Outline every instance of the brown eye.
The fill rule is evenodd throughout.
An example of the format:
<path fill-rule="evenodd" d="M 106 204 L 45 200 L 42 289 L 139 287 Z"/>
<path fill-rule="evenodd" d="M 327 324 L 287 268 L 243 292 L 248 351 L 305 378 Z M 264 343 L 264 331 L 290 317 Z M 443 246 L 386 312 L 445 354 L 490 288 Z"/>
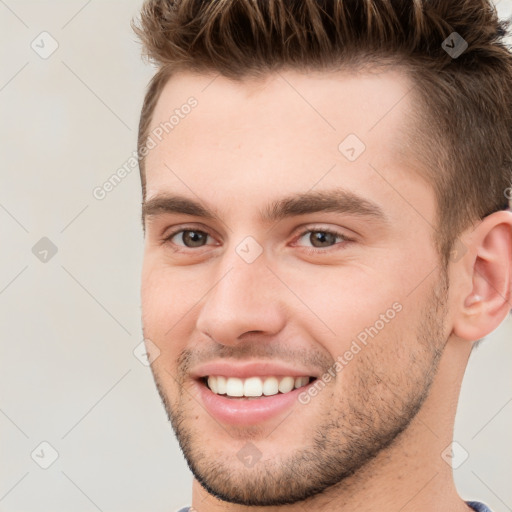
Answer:
<path fill-rule="evenodd" d="M 335 243 L 337 236 L 333 234 L 328 232 L 319 231 L 315 231 L 310 234 L 309 240 L 314 247 L 324 247 L 329 246 Z"/>
<path fill-rule="evenodd" d="M 309 247 L 320 248 L 328 248 L 336 245 L 337 240 L 344 241 L 348 240 L 343 234 L 335 232 L 328 230 L 310 230 L 303 232 L 300 236 L 299 240 L 304 238 L 312 245 Z"/>
<path fill-rule="evenodd" d="M 175 244 L 179 246 L 183 246 L 189 248 L 195 248 L 204 246 L 206 242 L 209 235 L 204 232 L 196 230 L 180 230 L 170 235 L 166 240 L 170 241 Z M 177 239 L 175 241 L 172 239 Z M 180 243 L 176 241 L 181 241 Z"/>

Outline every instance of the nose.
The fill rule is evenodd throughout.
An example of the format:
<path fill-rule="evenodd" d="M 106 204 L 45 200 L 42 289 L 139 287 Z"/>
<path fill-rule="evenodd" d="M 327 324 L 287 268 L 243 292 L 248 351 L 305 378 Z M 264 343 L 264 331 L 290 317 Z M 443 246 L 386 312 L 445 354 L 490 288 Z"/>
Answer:
<path fill-rule="evenodd" d="M 224 345 L 237 345 L 245 339 L 244 335 L 248 333 L 257 333 L 264 337 L 271 337 L 279 332 L 285 324 L 285 309 L 280 300 L 280 294 L 284 292 L 279 288 L 279 282 L 267 266 L 265 253 L 261 254 L 254 262 L 247 263 L 235 251 L 226 258 L 221 256 L 222 263 L 216 267 L 212 281 L 212 287 L 206 296 L 199 313 L 197 320 L 197 329 L 217 342 Z"/>

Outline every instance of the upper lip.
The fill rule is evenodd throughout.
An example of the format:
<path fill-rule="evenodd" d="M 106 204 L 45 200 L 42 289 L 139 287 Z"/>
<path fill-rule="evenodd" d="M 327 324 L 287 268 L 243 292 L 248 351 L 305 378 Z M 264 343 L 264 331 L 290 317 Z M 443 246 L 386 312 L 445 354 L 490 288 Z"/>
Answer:
<path fill-rule="evenodd" d="M 213 361 L 199 366 L 193 369 L 190 373 L 192 377 L 198 379 L 210 376 L 222 376 L 229 377 L 246 378 L 254 376 L 259 376 L 263 377 L 268 376 L 317 377 L 317 372 L 313 372 L 308 370 L 292 367 L 288 364 L 271 361 L 230 362 L 223 360 L 221 361 Z"/>

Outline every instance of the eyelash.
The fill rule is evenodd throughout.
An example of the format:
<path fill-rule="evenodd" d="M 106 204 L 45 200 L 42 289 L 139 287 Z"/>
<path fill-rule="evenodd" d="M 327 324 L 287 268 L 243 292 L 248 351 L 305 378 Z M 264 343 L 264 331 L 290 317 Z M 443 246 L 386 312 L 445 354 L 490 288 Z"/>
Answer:
<path fill-rule="evenodd" d="M 328 229 L 322 228 L 310 228 L 303 231 L 298 235 L 297 240 L 299 240 L 305 235 L 309 233 L 320 233 L 329 234 L 341 239 L 341 241 L 336 243 L 332 246 L 324 248 L 306 247 L 302 247 L 302 249 L 309 254 L 317 254 L 329 252 L 337 250 L 341 250 L 349 243 L 355 241 L 342 233 L 335 230 Z"/>
<path fill-rule="evenodd" d="M 305 235 L 309 233 L 320 233 L 329 234 L 342 239 L 341 242 L 337 242 L 332 246 L 324 248 L 306 247 L 302 247 L 302 249 L 309 254 L 316 254 L 330 252 L 333 250 L 340 250 L 343 248 L 334 248 L 341 243 L 345 245 L 354 241 L 353 239 L 349 238 L 342 233 L 334 230 L 316 227 L 311 229 L 311 227 L 303 231 L 297 236 L 296 240 L 300 240 Z M 183 232 L 191 231 L 204 234 L 208 236 L 212 236 L 210 234 L 203 230 L 192 228 L 194 227 L 183 227 L 175 230 L 162 239 L 162 244 L 168 244 L 177 245 L 170 241 L 176 235 Z M 193 251 L 195 249 L 184 246 L 178 246 L 181 248 L 174 251 L 179 252 L 188 252 L 189 250 Z M 205 246 L 202 246 L 196 249 L 199 249 Z"/>

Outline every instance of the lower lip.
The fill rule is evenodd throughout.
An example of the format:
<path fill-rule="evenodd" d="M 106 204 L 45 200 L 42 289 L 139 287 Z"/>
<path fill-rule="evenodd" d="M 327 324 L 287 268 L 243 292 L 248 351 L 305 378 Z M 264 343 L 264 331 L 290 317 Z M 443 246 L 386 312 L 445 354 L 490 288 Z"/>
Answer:
<path fill-rule="evenodd" d="M 252 425 L 263 422 L 277 416 L 293 406 L 294 403 L 297 403 L 299 394 L 305 391 L 311 384 L 293 390 L 287 393 L 282 393 L 274 395 L 248 399 L 231 398 L 213 393 L 205 384 L 196 381 L 196 385 L 199 389 L 201 399 L 207 411 L 217 420 L 225 424 L 238 425 Z"/>

